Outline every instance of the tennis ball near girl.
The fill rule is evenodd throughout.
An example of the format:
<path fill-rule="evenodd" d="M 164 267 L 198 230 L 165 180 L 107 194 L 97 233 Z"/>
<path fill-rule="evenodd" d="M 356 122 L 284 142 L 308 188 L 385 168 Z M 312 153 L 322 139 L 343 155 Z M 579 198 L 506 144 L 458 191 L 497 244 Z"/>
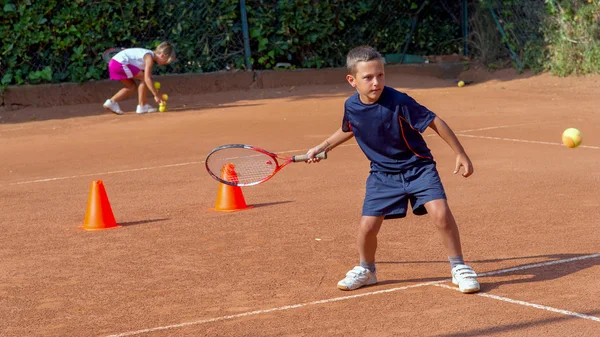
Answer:
<path fill-rule="evenodd" d="M 581 144 L 582 140 L 582 136 L 579 130 L 578 130 L 574 128 L 568 128 L 563 132 L 562 137 L 562 141 L 565 146 L 569 148 L 575 148 L 579 146 Z"/>
<path fill-rule="evenodd" d="M 164 100 L 163 102 L 159 104 L 159 112 L 166 112 L 167 108 L 166 102 Z"/>

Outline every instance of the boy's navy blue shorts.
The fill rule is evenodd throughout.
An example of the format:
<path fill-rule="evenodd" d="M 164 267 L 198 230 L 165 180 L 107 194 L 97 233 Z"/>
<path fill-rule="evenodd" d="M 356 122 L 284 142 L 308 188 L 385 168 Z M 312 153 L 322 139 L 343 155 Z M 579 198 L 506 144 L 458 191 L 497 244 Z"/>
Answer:
<path fill-rule="evenodd" d="M 393 173 L 371 172 L 366 182 L 366 191 L 362 213 L 363 216 L 385 216 L 385 219 L 401 218 L 406 216 L 409 200 L 412 207 L 412 212 L 416 215 L 422 215 L 427 214 L 424 204 L 430 201 L 440 199 L 446 199 L 446 195 L 434 162 L 428 164 L 408 169 L 398 173 Z"/>

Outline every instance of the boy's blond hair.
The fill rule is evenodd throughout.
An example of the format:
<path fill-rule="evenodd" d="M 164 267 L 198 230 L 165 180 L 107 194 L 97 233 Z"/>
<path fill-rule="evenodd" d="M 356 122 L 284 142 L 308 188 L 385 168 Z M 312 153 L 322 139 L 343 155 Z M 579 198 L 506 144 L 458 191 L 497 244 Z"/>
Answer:
<path fill-rule="evenodd" d="M 156 47 L 155 52 L 156 53 L 161 53 L 165 55 L 167 59 L 167 63 L 171 63 L 172 62 L 176 59 L 176 55 L 174 46 L 170 43 L 166 41 L 161 43 Z"/>
<path fill-rule="evenodd" d="M 356 74 L 356 64 L 360 62 L 367 62 L 373 60 L 382 60 L 381 54 L 373 48 L 367 45 L 363 45 L 355 48 L 350 51 L 347 56 L 346 65 L 348 73 L 353 76 Z"/>

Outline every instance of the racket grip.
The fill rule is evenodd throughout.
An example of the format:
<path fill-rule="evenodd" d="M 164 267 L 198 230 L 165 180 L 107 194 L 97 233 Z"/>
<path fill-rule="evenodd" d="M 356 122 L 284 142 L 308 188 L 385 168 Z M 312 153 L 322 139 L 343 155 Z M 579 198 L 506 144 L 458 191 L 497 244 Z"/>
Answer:
<path fill-rule="evenodd" d="M 311 158 L 306 154 L 302 155 L 297 155 L 292 157 L 293 162 L 296 162 L 307 161 Z M 327 159 L 327 155 L 325 151 L 316 155 L 315 158 L 322 159 Z"/>

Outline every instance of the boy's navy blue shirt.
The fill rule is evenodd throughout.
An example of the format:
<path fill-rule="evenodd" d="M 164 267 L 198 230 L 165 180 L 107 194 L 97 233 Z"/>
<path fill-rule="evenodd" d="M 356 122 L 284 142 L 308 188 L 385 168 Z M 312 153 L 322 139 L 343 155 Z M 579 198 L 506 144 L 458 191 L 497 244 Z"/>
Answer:
<path fill-rule="evenodd" d="M 345 103 L 342 130 L 346 132 L 353 132 L 357 142 L 371 163 L 371 172 L 397 173 L 420 164 L 433 163 L 434 161 L 429 148 L 421 135 L 427 128 L 436 116 L 433 112 L 418 103 L 408 95 L 386 86 L 377 102 L 370 104 L 361 103 L 358 93 L 348 98 Z"/>

